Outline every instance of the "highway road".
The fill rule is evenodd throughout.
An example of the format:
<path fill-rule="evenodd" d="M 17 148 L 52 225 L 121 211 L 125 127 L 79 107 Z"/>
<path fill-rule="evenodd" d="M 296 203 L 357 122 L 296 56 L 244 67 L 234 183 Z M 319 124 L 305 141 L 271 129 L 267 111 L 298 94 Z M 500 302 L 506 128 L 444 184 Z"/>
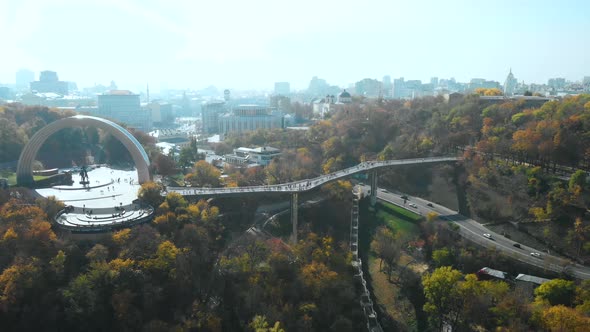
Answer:
<path fill-rule="evenodd" d="M 521 244 L 520 249 L 514 246 L 515 242 L 499 234 L 495 233 L 476 221 L 461 215 L 457 212 L 435 203 L 420 198 L 407 195 L 408 199 L 405 205 L 400 193 L 395 193 L 389 192 L 380 188 L 376 196 L 380 199 L 394 204 L 406 209 L 420 214 L 425 215 L 429 212 L 436 212 L 442 219 L 451 221 L 458 225 L 460 234 L 464 237 L 484 247 L 496 250 L 511 258 L 530 265 L 556 272 L 562 272 L 566 267 L 573 276 L 580 279 L 590 279 L 590 267 L 574 264 L 564 258 L 542 252 L 536 249 Z M 534 252 L 540 254 L 540 257 L 534 257 L 530 255 Z M 483 233 L 491 235 L 491 239 L 484 237 Z M 368 186 L 363 186 L 364 192 L 367 192 Z M 410 203 L 416 204 L 416 208 L 409 206 Z M 431 203 L 432 207 L 426 205 Z"/>

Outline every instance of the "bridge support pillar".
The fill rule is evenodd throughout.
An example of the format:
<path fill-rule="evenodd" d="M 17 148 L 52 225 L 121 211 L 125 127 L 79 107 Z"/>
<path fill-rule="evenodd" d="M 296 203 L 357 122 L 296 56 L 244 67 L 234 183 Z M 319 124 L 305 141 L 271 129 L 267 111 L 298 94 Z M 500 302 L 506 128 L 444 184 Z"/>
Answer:
<path fill-rule="evenodd" d="M 292 193 L 291 196 L 291 205 L 290 207 L 291 213 L 292 231 L 291 240 L 293 244 L 297 243 L 297 239 L 298 219 L 298 193 Z"/>
<path fill-rule="evenodd" d="M 376 204 L 377 200 L 377 196 L 378 184 L 377 186 L 378 180 L 378 174 L 376 170 L 373 171 L 369 173 L 370 187 L 370 205 L 373 206 Z"/>

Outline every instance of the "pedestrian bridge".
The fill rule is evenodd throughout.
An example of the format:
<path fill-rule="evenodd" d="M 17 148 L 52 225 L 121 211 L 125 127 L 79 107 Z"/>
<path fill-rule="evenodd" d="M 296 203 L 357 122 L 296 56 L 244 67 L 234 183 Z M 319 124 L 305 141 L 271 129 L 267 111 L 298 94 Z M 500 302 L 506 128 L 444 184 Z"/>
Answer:
<path fill-rule="evenodd" d="M 167 192 L 176 192 L 184 196 L 230 196 L 235 195 L 277 193 L 299 193 L 311 190 L 333 181 L 345 178 L 358 173 L 371 172 L 383 168 L 396 166 L 448 162 L 454 162 L 463 159 L 458 157 L 430 157 L 426 158 L 419 158 L 381 161 L 369 161 L 363 162 L 355 166 L 332 173 L 319 176 L 314 178 L 273 185 L 221 188 L 212 188 L 174 187 L 167 187 Z"/>
<path fill-rule="evenodd" d="M 363 162 L 355 166 L 313 178 L 273 185 L 240 187 L 220 188 L 168 187 L 163 196 L 171 192 L 175 192 L 184 196 L 209 197 L 216 197 L 239 196 L 257 194 L 286 193 L 291 195 L 291 203 L 292 241 L 297 242 L 298 194 L 304 192 L 314 189 L 330 182 L 345 178 L 358 173 L 368 173 L 371 188 L 370 197 L 371 205 L 376 204 L 377 182 L 379 169 L 397 166 L 426 164 L 431 163 L 456 162 L 463 159 L 458 157 L 443 156 L 439 157 L 418 158 L 380 161 L 369 161 Z"/>

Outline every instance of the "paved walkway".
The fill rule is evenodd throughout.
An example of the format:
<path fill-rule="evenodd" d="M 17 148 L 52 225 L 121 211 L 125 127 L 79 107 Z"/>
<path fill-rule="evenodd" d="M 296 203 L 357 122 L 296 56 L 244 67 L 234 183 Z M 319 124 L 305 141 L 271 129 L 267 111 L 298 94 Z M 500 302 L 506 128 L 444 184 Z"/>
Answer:
<path fill-rule="evenodd" d="M 77 172 L 73 172 L 74 183 L 68 186 L 64 185 L 55 186 L 51 188 L 37 189 L 36 192 L 45 197 L 54 196 L 72 209 L 67 212 L 63 211 L 55 216 L 55 220 L 60 227 L 77 232 L 98 232 L 128 226 L 148 220 L 153 213 L 153 208 L 143 207 L 134 203 L 140 186 L 137 182 L 137 170 L 121 170 L 108 167 L 101 167 L 88 170 L 89 186 L 84 186 L 79 183 L 80 177 Z"/>
<path fill-rule="evenodd" d="M 101 167 L 88 171 L 90 188 L 84 187 L 79 183 L 80 177 L 77 173 L 73 173 L 73 177 L 74 183 L 70 186 L 61 185 L 50 188 L 37 189 L 36 192 L 45 197 L 54 196 L 66 204 L 79 208 L 97 209 L 104 208 L 113 208 L 114 206 L 129 205 L 137 198 L 137 193 L 140 187 L 137 181 L 137 170 L 120 170 L 107 167 Z"/>
<path fill-rule="evenodd" d="M 308 191 L 332 181 L 347 177 L 354 174 L 365 172 L 376 169 L 395 166 L 431 163 L 450 162 L 461 160 L 461 158 L 455 157 L 431 157 L 429 158 L 419 158 L 383 161 L 371 161 L 363 162 L 355 166 L 332 173 L 313 178 L 293 182 L 274 185 L 225 188 L 204 188 L 182 187 L 168 187 L 166 192 L 176 192 L 185 196 L 225 196 L 259 193 L 274 193 L 278 192 L 293 193 Z"/>

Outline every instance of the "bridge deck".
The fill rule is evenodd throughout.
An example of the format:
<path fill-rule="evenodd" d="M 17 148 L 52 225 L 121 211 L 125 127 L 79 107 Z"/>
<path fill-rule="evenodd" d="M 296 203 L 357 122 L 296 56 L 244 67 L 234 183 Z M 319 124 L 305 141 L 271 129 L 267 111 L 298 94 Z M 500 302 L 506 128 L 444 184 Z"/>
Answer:
<path fill-rule="evenodd" d="M 458 161 L 462 159 L 458 157 L 430 157 L 428 158 L 420 158 L 380 161 L 369 161 L 361 163 L 355 166 L 332 173 L 320 176 L 315 178 L 280 184 L 272 185 L 225 188 L 177 187 L 168 187 L 166 192 L 176 192 L 185 196 L 228 196 L 246 194 L 252 194 L 275 193 L 279 192 L 286 193 L 298 193 L 311 190 L 330 182 L 350 176 L 357 173 L 365 172 L 381 168 L 396 166 L 407 165 L 430 163 L 451 162 Z"/>

